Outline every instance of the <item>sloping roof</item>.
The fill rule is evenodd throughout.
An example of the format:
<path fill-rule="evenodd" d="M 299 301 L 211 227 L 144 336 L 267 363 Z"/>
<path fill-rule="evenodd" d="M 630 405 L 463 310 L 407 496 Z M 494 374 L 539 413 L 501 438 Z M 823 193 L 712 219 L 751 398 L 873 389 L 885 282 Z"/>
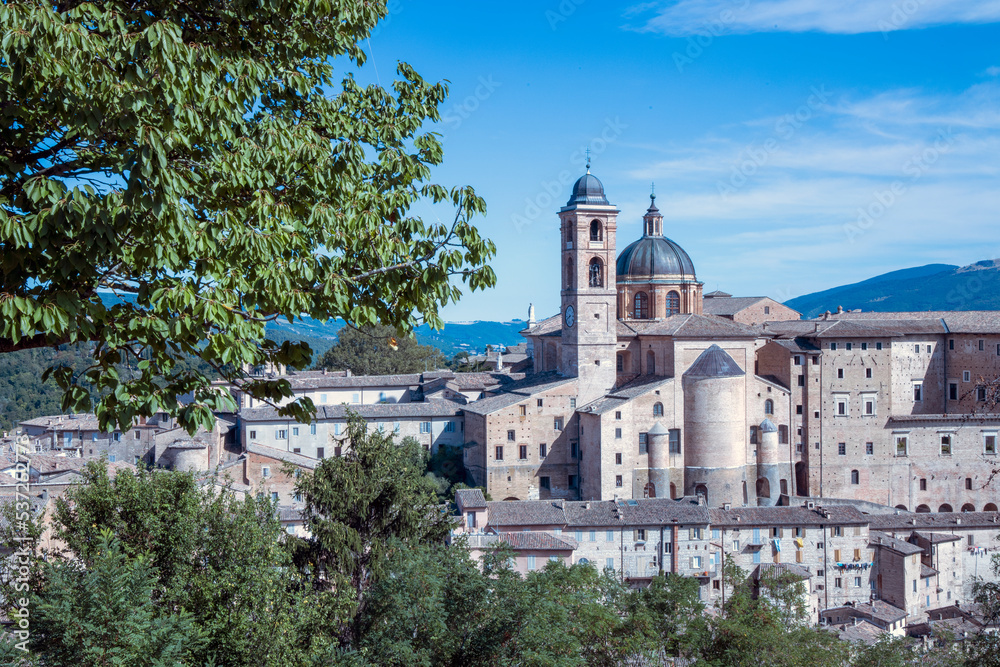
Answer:
<path fill-rule="evenodd" d="M 539 321 L 534 326 L 524 329 L 519 333 L 523 336 L 542 336 L 557 335 L 561 336 L 562 318 L 561 312 Z"/>
<path fill-rule="evenodd" d="M 694 504 L 686 500 L 676 500 L 664 498 L 635 500 L 631 502 L 621 500 L 617 501 L 618 508 L 625 525 L 671 525 L 674 521 L 682 525 L 708 525 L 711 521 L 710 510 L 704 506 Z"/>
<path fill-rule="evenodd" d="M 443 399 L 433 401 L 374 404 L 332 405 L 316 406 L 316 420 L 345 419 L 350 411 L 356 413 L 363 419 L 381 419 L 390 420 L 394 418 L 415 417 L 440 417 L 459 416 L 465 404 Z M 245 422 L 294 421 L 293 417 L 279 415 L 278 410 L 270 406 L 240 409 L 239 418 Z"/>
<path fill-rule="evenodd" d="M 753 571 L 753 578 L 759 581 L 764 576 L 768 576 L 779 577 L 785 575 L 790 575 L 801 580 L 809 580 L 812 575 L 807 569 L 799 565 L 792 563 L 762 563 Z"/>
<path fill-rule="evenodd" d="M 488 523 L 495 526 L 566 525 L 561 501 L 487 501 Z"/>
<path fill-rule="evenodd" d="M 319 465 L 320 460 L 294 453 L 269 447 L 251 442 L 246 447 L 247 452 L 261 456 L 290 463 L 301 468 L 314 469 Z"/>
<path fill-rule="evenodd" d="M 574 550 L 579 546 L 575 539 L 561 535 L 557 536 L 546 532 L 536 531 L 521 531 L 519 532 L 503 532 L 498 534 L 498 541 L 509 545 L 516 550 L 552 550 L 557 551 Z"/>
<path fill-rule="evenodd" d="M 928 565 L 921 564 L 920 578 L 927 578 L 935 576 L 939 573 L 935 568 L 927 566 Z"/>
<path fill-rule="evenodd" d="M 927 311 L 869 312 L 850 312 L 831 314 L 831 318 L 842 319 L 891 322 L 893 326 L 904 329 L 909 333 L 917 333 L 909 328 L 920 328 L 924 331 L 946 332 L 959 333 L 995 333 L 1000 330 L 1000 311 Z"/>
<path fill-rule="evenodd" d="M 808 354 L 820 352 L 820 348 L 814 345 L 804 338 L 797 336 L 793 338 L 776 338 L 772 341 L 794 353 Z"/>
<path fill-rule="evenodd" d="M 730 355 L 717 345 L 713 344 L 699 355 L 696 360 L 684 373 L 684 377 L 739 377 L 746 374 Z"/>
<path fill-rule="evenodd" d="M 906 618 L 907 612 L 892 605 L 882 600 L 875 600 L 868 603 L 858 603 L 853 607 L 856 611 L 867 615 L 875 619 L 889 624 L 897 622 Z"/>
<path fill-rule="evenodd" d="M 485 497 L 481 489 L 477 488 L 469 489 L 458 489 L 455 494 L 456 503 L 459 507 L 467 509 L 481 509 L 487 507 Z"/>
<path fill-rule="evenodd" d="M 874 644 L 883 636 L 883 630 L 866 619 L 859 618 L 855 624 L 854 622 L 837 626 L 840 630 L 838 636 L 841 641 L 857 643 Z"/>
<path fill-rule="evenodd" d="M 931 513 L 920 513 L 902 512 L 898 514 L 889 514 L 871 515 L 869 519 L 871 528 L 875 530 L 905 530 L 909 529 L 936 530 L 960 530 L 970 527 L 985 527 L 1000 528 L 1000 513 L 996 512 Z"/>
<path fill-rule="evenodd" d="M 703 300 L 703 313 L 720 316 L 731 316 L 763 300 L 768 299 L 768 297 L 759 296 L 743 297 L 728 297 L 718 296 L 709 298 Z"/>
<path fill-rule="evenodd" d="M 869 536 L 869 546 L 889 548 L 903 555 L 910 555 L 922 553 L 923 549 L 918 546 L 878 531 L 870 531 Z"/>
<path fill-rule="evenodd" d="M 959 541 L 963 538 L 959 536 L 945 533 L 932 533 L 919 531 L 915 531 L 913 535 L 932 544 L 936 544 Z"/>
<path fill-rule="evenodd" d="M 569 378 L 561 376 L 554 372 L 546 372 L 528 376 L 522 381 L 513 383 L 504 387 L 504 393 L 494 396 L 487 397 L 461 407 L 468 413 L 485 415 L 510 406 L 538 394 L 544 393 L 556 388 L 576 383 L 576 378 Z"/>
<path fill-rule="evenodd" d="M 712 315 L 678 314 L 666 318 L 662 320 L 630 320 L 628 325 L 640 335 L 671 336 L 677 338 L 734 338 L 738 339 L 757 338 L 758 330 L 722 317 Z"/>
<path fill-rule="evenodd" d="M 869 518 L 853 506 L 837 506 L 819 507 L 815 509 L 783 506 L 785 507 L 743 507 L 729 509 L 710 509 L 712 525 L 731 527 L 748 526 L 817 525 L 867 525 Z"/>
<path fill-rule="evenodd" d="M 674 381 L 674 378 L 655 375 L 642 375 L 625 384 L 606 395 L 580 408 L 580 412 L 595 414 L 601 414 L 619 408 L 624 404 L 634 399 L 645 395 Z"/>

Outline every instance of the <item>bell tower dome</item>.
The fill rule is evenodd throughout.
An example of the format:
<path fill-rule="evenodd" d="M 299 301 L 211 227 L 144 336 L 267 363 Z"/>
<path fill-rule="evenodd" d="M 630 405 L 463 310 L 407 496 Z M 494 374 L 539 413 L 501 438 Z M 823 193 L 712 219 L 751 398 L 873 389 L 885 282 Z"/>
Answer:
<path fill-rule="evenodd" d="M 604 395 L 613 388 L 616 380 L 615 349 L 617 338 L 615 252 L 616 229 L 618 209 L 607 201 L 601 181 L 591 174 L 589 162 L 587 172 L 574 185 L 570 199 L 559 212 L 561 224 L 562 301 L 562 329 L 559 369 L 564 375 L 579 377 L 578 395 L 581 405 Z"/>

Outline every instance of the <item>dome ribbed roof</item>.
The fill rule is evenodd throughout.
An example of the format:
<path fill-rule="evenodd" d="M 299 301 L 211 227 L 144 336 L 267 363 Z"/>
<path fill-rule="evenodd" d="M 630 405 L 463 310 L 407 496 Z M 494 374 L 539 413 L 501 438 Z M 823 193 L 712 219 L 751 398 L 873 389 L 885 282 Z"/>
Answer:
<path fill-rule="evenodd" d="M 675 242 L 663 236 L 645 236 L 626 247 L 617 258 L 616 271 L 618 277 L 675 276 L 679 275 L 695 279 L 695 271 L 693 263 L 687 253 Z"/>
<path fill-rule="evenodd" d="M 686 376 L 710 378 L 715 377 L 736 377 L 745 375 L 744 372 L 728 353 L 715 343 L 702 353 L 684 374 Z"/>
<path fill-rule="evenodd" d="M 600 180 L 588 172 L 577 180 L 573 187 L 572 194 L 566 206 L 571 206 L 583 204 L 610 205 L 605 195 L 603 185 Z"/>
<path fill-rule="evenodd" d="M 769 419 L 765 418 L 765 420 L 760 424 L 760 428 L 763 433 L 774 433 L 778 432 L 777 426 Z"/>

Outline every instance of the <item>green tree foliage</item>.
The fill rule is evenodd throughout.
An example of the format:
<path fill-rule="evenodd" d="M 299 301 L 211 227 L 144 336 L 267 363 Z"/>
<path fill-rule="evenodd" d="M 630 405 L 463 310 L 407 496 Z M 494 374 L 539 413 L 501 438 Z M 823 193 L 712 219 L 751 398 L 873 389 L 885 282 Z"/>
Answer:
<path fill-rule="evenodd" d="M 199 630 L 191 613 L 183 608 L 174 611 L 154 603 L 157 575 L 146 556 L 129 558 L 110 530 L 103 529 L 92 547 L 92 556 L 85 565 L 80 561 L 60 560 L 45 567 L 46 592 L 35 607 L 31 627 L 31 645 L 47 664 L 88 666 L 126 665 L 155 667 L 190 663 L 203 649 L 206 638 Z"/>
<path fill-rule="evenodd" d="M 89 383 L 101 398 L 95 410 L 105 428 L 166 409 L 190 430 L 211 424 L 213 411 L 232 403 L 202 372 L 177 365 L 185 353 L 198 357 L 259 400 L 291 396 L 287 380 L 250 380 L 240 369 L 274 362 L 301 369 L 309 363 L 309 345 L 268 340 L 266 323 L 306 315 L 323 322 L 338 316 L 359 327 L 381 322 L 405 332 L 422 321 L 440 327 L 439 307 L 459 298 L 463 284 L 474 290 L 494 285 L 495 276 L 486 263 L 496 250 L 469 222 L 486 207 L 470 188 L 448 189 L 428 182 L 430 168 L 443 160 L 439 135 L 423 131 L 424 123 L 438 121 L 446 85 L 428 83 L 403 62 L 390 89 L 358 85 L 351 73 L 365 61 L 359 44 L 386 13 L 385 1 L 317 0 L 249 3 L 226 0 L 108 2 L 12 0 L 0 4 L 0 99 L 4 107 L 0 137 L 0 352 L 95 341 L 94 362 L 83 372 L 59 365 L 52 375 L 64 392 L 63 409 L 88 410 L 92 401 Z M 455 211 L 451 224 L 428 223 L 410 211 L 419 200 L 439 204 Z M 284 406 L 281 412 L 306 420 L 314 407 L 304 398 Z M 137 375 L 123 378 L 116 366 L 133 361 Z M 101 288 L 123 296 L 112 304 L 98 296 Z M 179 408 L 177 398 L 188 393 L 195 401 Z"/>
<path fill-rule="evenodd" d="M 67 545 L 68 552 L 55 560 L 76 563 L 88 570 L 107 555 L 103 537 L 107 532 L 114 536 L 117 550 L 129 563 L 147 563 L 156 580 L 150 596 L 162 613 L 185 609 L 207 641 L 193 652 L 194 664 L 281 664 L 297 641 L 297 583 L 283 574 L 291 561 L 279 538 L 283 533 L 270 502 L 262 498 L 236 499 L 233 495 L 199 487 L 192 475 L 185 473 L 141 470 L 134 474 L 123 470 L 111 481 L 105 465 L 91 463 L 84 471 L 85 484 L 72 488 L 54 507 L 54 533 Z M 58 591 L 53 580 L 44 577 L 39 602 L 46 605 Z"/>
<path fill-rule="evenodd" d="M 419 344 L 412 336 L 398 337 L 393 326 L 375 325 L 358 328 L 346 327 L 340 330 L 337 342 L 324 353 L 316 367 L 334 370 L 349 370 L 356 375 L 376 375 L 414 373 L 443 368 L 448 364 L 440 350 L 432 346 Z"/>
<path fill-rule="evenodd" d="M 353 415 L 348 422 L 347 439 L 349 445 L 343 456 L 325 459 L 314 472 L 301 474 L 295 488 L 304 495 L 306 524 L 310 532 L 310 538 L 294 540 L 295 563 L 310 573 L 315 588 L 330 592 L 324 599 L 333 625 L 330 629 L 346 646 L 355 646 L 368 602 L 367 591 L 390 573 L 401 552 L 416 545 L 443 542 L 451 527 L 451 519 L 437 499 L 435 484 L 425 477 L 424 453 L 412 438 L 397 444 L 390 432 L 369 429 L 365 421 Z"/>

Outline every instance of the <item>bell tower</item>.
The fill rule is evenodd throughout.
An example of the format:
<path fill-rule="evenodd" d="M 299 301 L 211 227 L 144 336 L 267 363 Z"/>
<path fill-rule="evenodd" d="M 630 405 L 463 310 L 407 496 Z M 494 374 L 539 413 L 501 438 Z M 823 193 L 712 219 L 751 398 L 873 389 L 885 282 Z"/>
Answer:
<path fill-rule="evenodd" d="M 569 201 L 559 212 L 561 223 L 562 301 L 562 330 L 559 369 L 563 375 L 579 377 L 578 391 L 580 406 L 604 395 L 612 389 L 616 381 L 616 348 L 617 338 L 615 248 L 617 208 L 607 201 L 602 183 L 591 174 L 589 160 L 587 173 L 575 183 Z"/>

